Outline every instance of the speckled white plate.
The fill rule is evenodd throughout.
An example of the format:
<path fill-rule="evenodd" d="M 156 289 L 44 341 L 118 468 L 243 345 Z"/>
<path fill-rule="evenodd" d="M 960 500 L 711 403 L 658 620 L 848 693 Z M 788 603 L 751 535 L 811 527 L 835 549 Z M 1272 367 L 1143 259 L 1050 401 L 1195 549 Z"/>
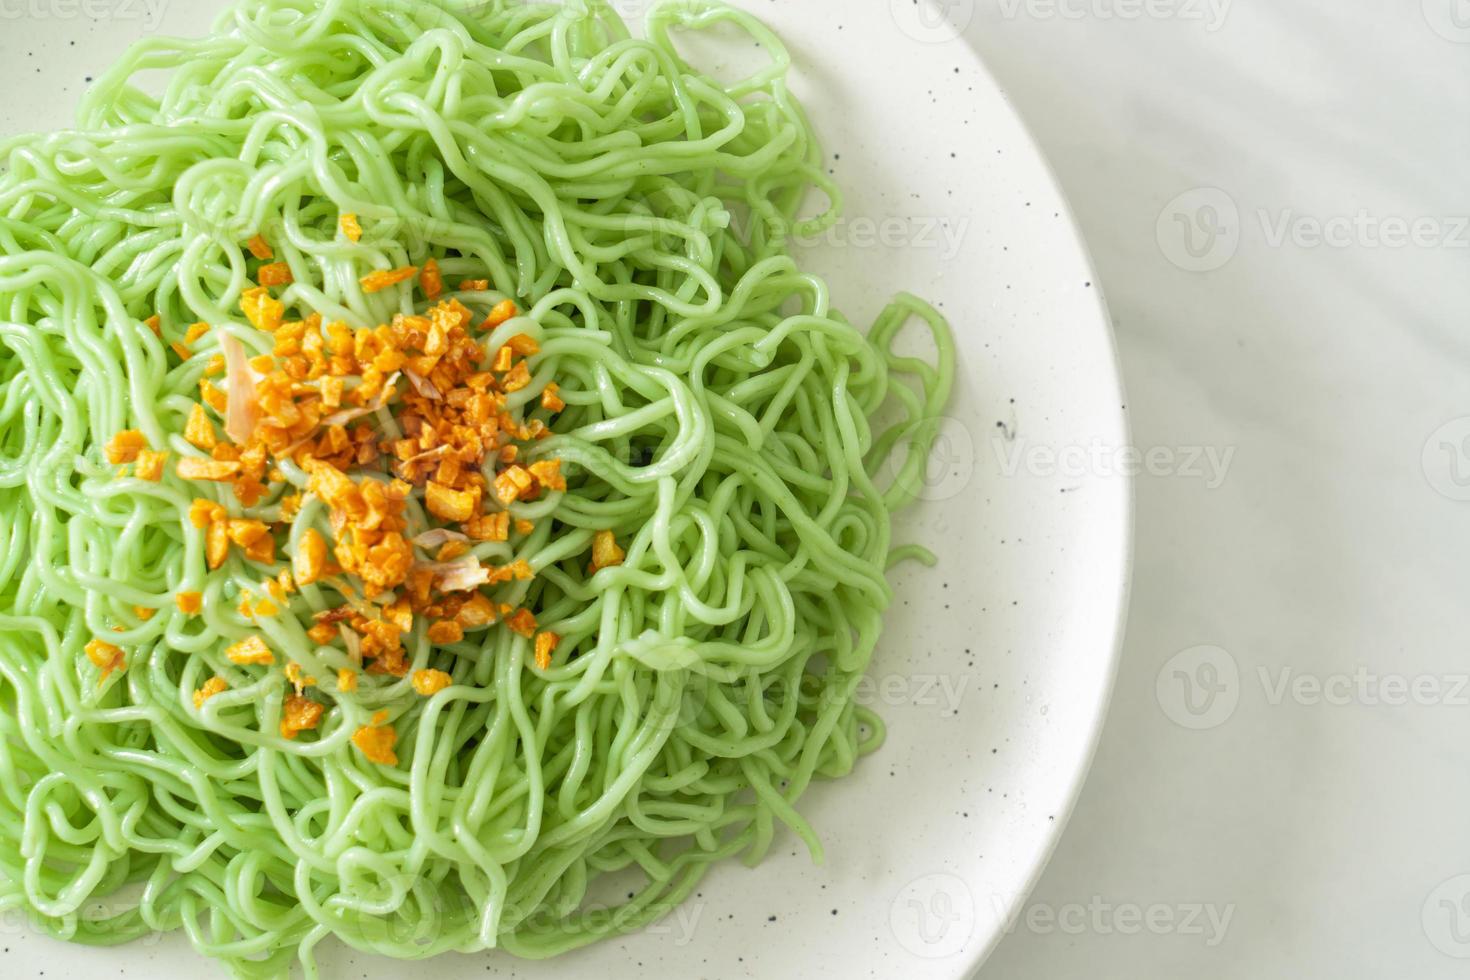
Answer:
<path fill-rule="evenodd" d="M 901 519 L 898 539 L 924 541 L 941 555 L 938 568 L 896 571 L 898 593 L 867 699 L 890 723 L 890 741 L 849 779 L 816 787 L 803 802 L 827 849 L 827 864 L 816 868 L 790 837 L 761 867 L 719 867 L 687 907 L 647 932 L 546 963 L 522 963 L 495 954 L 442 957 L 430 968 L 444 979 L 489 976 L 599 980 L 639 973 L 694 978 L 960 978 L 970 975 L 999 938 L 1054 847 L 1085 775 L 1108 702 L 1127 588 L 1131 528 L 1124 406 L 1107 316 L 1085 250 L 1046 164 L 1004 97 L 957 31 L 922 0 L 736 0 L 768 18 L 789 43 L 799 68 L 795 81 L 832 155 L 832 168 L 849 195 L 846 223 L 803 249 L 851 318 L 866 323 L 900 287 L 930 297 L 954 319 L 961 353 L 960 384 L 918 508 Z M 87 79 L 148 30 L 200 34 L 223 5 L 222 0 L 31 0 L 9 4 L 0 27 L 0 132 L 64 126 Z M 203 976 L 209 973 L 177 935 L 107 951 L 65 946 L 33 934 L 14 915 L 0 919 L 0 975 L 11 977 Z M 418 970 L 333 948 L 323 955 L 327 977 L 406 976 Z M 645 0 L 612 0 L 635 18 Z M 960 18 L 971 4 L 947 5 Z"/>

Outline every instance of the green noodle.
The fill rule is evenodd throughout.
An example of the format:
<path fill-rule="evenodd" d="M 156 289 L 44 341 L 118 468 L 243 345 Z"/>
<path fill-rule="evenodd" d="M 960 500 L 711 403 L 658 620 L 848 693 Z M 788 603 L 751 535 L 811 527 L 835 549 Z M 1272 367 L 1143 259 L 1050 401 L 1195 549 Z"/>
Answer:
<path fill-rule="evenodd" d="M 132 48 L 86 95 L 76 129 L 7 141 L 0 184 L 0 907 L 23 907 L 52 935 L 100 945 L 176 928 L 242 978 L 284 976 L 297 961 L 315 977 L 314 947 L 325 937 L 401 959 L 491 948 L 541 958 L 647 925 L 685 899 L 712 863 L 735 855 L 758 862 L 782 825 L 822 854 L 796 803 L 815 778 L 841 777 L 882 740 L 882 724 L 851 697 L 869 665 L 891 593 L 883 575 L 891 553 L 890 514 L 912 501 L 954 370 L 948 328 L 932 307 L 902 295 L 865 335 L 831 309 L 827 286 L 792 261 L 790 239 L 829 227 L 840 205 L 809 123 L 786 86 L 787 50 L 754 17 L 706 0 L 655 3 L 637 40 L 603 0 L 449 10 L 415 0 L 245 0 L 204 40 L 151 39 Z M 529 559 L 537 578 L 502 587 L 495 599 L 529 605 L 571 652 L 544 672 L 531 667 L 527 641 L 500 626 L 436 648 L 417 630 L 404 639 L 413 665 L 450 671 L 455 686 L 422 699 L 400 677 L 366 677 L 354 694 L 323 686 L 329 709 L 315 736 L 289 741 L 275 734 L 287 688 L 280 671 L 232 665 L 223 648 L 256 631 L 310 673 L 330 678 L 346 656 L 305 638 L 311 614 L 333 604 L 326 587 L 303 587 L 284 616 L 248 621 L 234 607 L 262 573 L 238 554 L 211 573 L 186 512 L 198 486 L 119 477 L 100 447 L 124 427 L 181 453 L 183 421 L 223 332 L 266 352 L 236 311 L 249 274 L 241 243 L 263 231 L 294 272 L 286 304 L 365 327 L 414 308 L 409 289 L 363 295 L 360 275 L 437 256 L 448 280 L 490 278 L 475 307 L 509 296 L 526 308 L 543 345 L 522 403 L 554 377 L 568 406 L 536 452 L 565 459 L 571 489 L 511 509 L 538 522 L 530 537 L 475 547 L 483 560 Z M 769 62 L 746 78 L 720 82 L 687 65 L 674 44 L 678 30 L 744 30 Z M 350 734 L 382 708 L 399 731 L 399 766 L 374 766 L 351 748 Z M 128 653 L 126 669 L 102 682 L 81 646 L 105 634 Z M 585 556 L 598 529 L 615 529 L 627 563 L 589 576 Z M 917 318 L 935 339 L 937 364 L 894 353 L 895 335 Z M 216 327 L 185 361 L 168 348 L 197 319 Z M 218 673 L 231 687 L 196 711 L 191 692 Z M 359 214 L 366 236 L 356 245 L 335 233 L 339 213 Z M 202 591 L 202 616 L 177 614 L 173 594 Z M 831 202 L 820 217 L 800 217 L 814 187 Z M 248 513 L 269 519 L 280 502 L 268 498 Z M 633 876 L 608 904 L 597 889 Z"/>

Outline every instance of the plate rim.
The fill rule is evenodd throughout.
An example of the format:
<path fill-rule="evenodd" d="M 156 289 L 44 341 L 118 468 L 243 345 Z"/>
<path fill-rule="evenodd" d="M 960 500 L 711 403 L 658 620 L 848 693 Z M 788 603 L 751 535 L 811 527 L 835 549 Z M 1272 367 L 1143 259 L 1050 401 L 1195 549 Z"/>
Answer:
<path fill-rule="evenodd" d="M 1106 571 L 1098 590 L 1106 599 L 1096 620 L 1095 638 L 1079 645 L 1096 666 L 1097 680 L 1081 692 L 1082 707 L 1073 718 L 1075 734 L 1068 737 L 1066 766 L 1056 768 L 1053 783 L 1060 791 L 1054 819 L 1037 838 L 1029 838 L 1024 861 L 1017 861 L 1016 889 L 1014 911 L 1022 910 L 1039 884 L 1070 825 L 1095 762 L 1115 692 L 1122 659 L 1132 589 L 1136 548 L 1136 476 L 1118 473 L 1103 511 L 1119 535 L 1117 543 L 1097 552 Z M 1099 326 L 1106 338 L 1103 357 L 1089 371 L 1102 393 L 1088 406 L 1094 426 L 1121 447 L 1133 444 L 1117 333 L 1092 253 L 1073 206 L 1048 155 L 973 40 L 979 19 L 967 31 L 955 33 L 955 56 L 969 67 L 976 87 L 996 96 L 994 111 L 1008 116 L 1016 135 L 1005 145 L 1035 182 L 1038 195 L 1045 192 L 1060 216 L 1053 239 L 1076 250 L 1067 263 L 1088 272 L 1093 289 L 1069 329 L 1094 339 Z M 1003 920 L 987 935 L 977 934 L 972 945 L 952 962 L 955 980 L 963 980 L 980 972 L 1009 933 Z M 753 0 L 727 0 L 760 16 Z M 228 0 L 214 0 L 211 7 L 223 7 Z M 966 876 L 969 885 L 978 883 L 973 876 Z M 845 3 L 843 12 L 854 12 Z M 801 44 L 809 39 L 791 38 Z"/>
<path fill-rule="evenodd" d="M 1067 777 L 1063 804 L 1052 821 L 1029 874 L 1016 894 L 1007 920 L 999 922 L 991 935 L 977 946 L 956 979 L 976 978 L 1009 933 L 1007 923 L 1019 915 L 1035 890 L 1068 829 L 1094 765 L 1111 708 L 1121 664 L 1131 602 L 1136 545 L 1137 477 L 1122 471 L 1116 476 L 1119 486 L 1121 549 L 1109 559 L 1114 563 L 1109 577 L 1114 595 L 1109 605 L 1111 622 L 1104 651 L 1107 659 L 1091 705 L 1092 715 L 1081 749 L 1080 760 Z M 1116 328 L 1091 249 L 1056 170 L 1025 116 L 1019 111 L 971 37 L 970 27 L 957 38 L 970 56 L 980 79 L 998 96 L 1021 138 L 1015 148 L 1028 150 L 1036 163 L 1037 175 L 1051 193 L 1093 287 L 1091 305 L 1095 321 L 1087 330 L 1100 328 L 1106 340 L 1106 367 L 1114 399 L 1098 421 L 1113 430 L 1119 446 L 1131 446 L 1133 438 Z"/>

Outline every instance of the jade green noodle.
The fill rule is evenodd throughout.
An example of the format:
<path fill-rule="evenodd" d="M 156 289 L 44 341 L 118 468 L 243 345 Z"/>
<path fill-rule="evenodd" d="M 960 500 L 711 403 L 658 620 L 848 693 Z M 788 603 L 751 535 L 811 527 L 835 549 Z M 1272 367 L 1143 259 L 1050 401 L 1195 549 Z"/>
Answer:
<path fill-rule="evenodd" d="M 912 500 L 953 372 L 948 327 L 929 306 L 904 295 L 866 332 L 833 311 L 825 284 L 792 261 L 791 238 L 828 228 L 839 206 L 809 124 L 784 83 L 789 58 L 777 38 L 749 15 L 709 2 L 655 4 L 638 41 L 601 0 L 557 6 L 485 3 L 457 12 L 392 0 L 246 0 L 201 41 L 150 40 L 135 47 L 87 93 L 76 130 L 10 140 L 0 181 L 0 907 L 22 907 L 55 936 L 102 945 L 174 928 L 243 977 L 281 976 L 330 935 L 366 951 L 404 958 L 495 947 L 540 958 L 647 925 L 682 901 L 715 861 L 762 858 L 781 825 L 821 852 L 795 805 L 814 779 L 843 776 L 882 740 L 882 725 L 851 696 L 870 663 L 890 593 L 883 571 L 894 558 L 889 515 Z M 222 650 L 252 632 L 320 678 L 348 664 L 343 651 L 310 643 L 303 630 L 335 597 L 314 585 L 291 597 L 289 615 L 251 622 L 234 611 L 240 592 L 262 578 L 238 552 L 212 573 L 186 508 L 202 491 L 242 513 L 227 488 L 120 478 L 100 447 L 124 427 L 180 454 L 185 415 L 223 331 L 264 352 L 237 310 L 248 275 L 242 243 L 262 231 L 296 273 L 286 306 L 366 327 L 415 308 L 412 289 L 364 295 L 356 280 L 370 270 L 440 259 L 446 282 L 489 277 L 491 292 L 464 298 L 475 310 L 510 296 L 541 326 L 534 391 L 556 378 L 568 406 L 539 452 L 566 460 L 571 491 L 511 509 L 538 522 L 530 538 L 476 546 L 483 560 L 529 559 L 538 576 L 497 592 L 567 638 L 552 668 L 536 672 L 526 640 L 499 626 L 449 648 L 430 648 L 420 623 L 405 639 L 413 669 L 440 667 L 457 683 L 429 699 L 415 695 L 407 678 L 366 677 L 354 694 L 323 686 L 328 710 L 317 733 L 290 742 L 275 734 L 287 685 L 278 670 L 234 666 Z M 769 62 L 746 78 L 719 82 L 684 63 L 670 34 L 732 24 L 751 35 Z M 380 708 L 398 729 L 398 767 L 369 764 L 348 740 Z M 938 366 L 892 352 L 896 333 L 915 318 L 933 334 Z M 625 565 L 588 577 L 589 541 L 607 527 L 629 551 Z M 81 647 L 101 635 L 127 650 L 127 668 L 102 682 Z M 197 319 L 216 326 L 183 362 L 168 347 Z M 218 673 L 231 687 L 196 711 L 191 692 Z M 202 616 L 179 615 L 171 598 L 184 589 L 204 592 Z M 366 235 L 355 245 L 336 233 L 339 213 L 357 213 Z M 803 219 L 814 186 L 832 206 Z M 596 879 L 619 882 L 612 905 L 599 900 Z M 142 322 L 159 313 L 162 340 Z"/>

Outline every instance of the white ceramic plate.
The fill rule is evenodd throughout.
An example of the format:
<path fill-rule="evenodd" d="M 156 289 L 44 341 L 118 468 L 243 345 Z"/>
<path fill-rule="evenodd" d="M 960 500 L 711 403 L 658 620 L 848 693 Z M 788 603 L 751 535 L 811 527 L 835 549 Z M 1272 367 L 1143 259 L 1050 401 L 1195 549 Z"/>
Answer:
<path fill-rule="evenodd" d="M 936 570 L 904 568 L 894 574 L 899 596 L 879 651 L 870 700 L 890 723 L 890 741 L 849 779 L 816 787 L 803 804 L 828 849 L 826 866 L 816 867 L 790 837 L 759 868 L 719 867 L 687 907 L 650 931 L 544 963 L 521 963 L 499 955 L 444 956 L 431 967 L 442 978 L 500 976 L 593 980 L 639 973 L 692 978 L 960 978 L 970 975 L 1004 933 L 1008 914 L 1025 897 L 1058 839 L 1086 772 L 1109 697 L 1129 573 L 1131 485 L 1118 464 L 1128 436 L 1108 319 L 1081 240 L 1045 162 L 997 86 L 956 31 L 915 0 L 738 0 L 768 19 L 788 41 L 799 68 L 795 83 L 830 151 L 835 174 L 849 193 L 848 221 L 805 251 L 851 319 L 868 323 L 896 289 L 908 289 L 939 303 L 955 323 L 962 358 L 957 396 L 931 468 L 923 505 L 900 520 L 898 537 L 928 543 L 942 558 Z M 11 4 L 1 25 L 0 132 L 59 127 L 67 122 L 84 82 L 150 29 L 189 34 L 205 31 L 223 0 L 37 0 Z M 65 946 L 33 934 L 12 917 L 0 920 L 0 975 L 29 977 L 200 976 L 202 966 L 178 935 L 108 951 Z M 326 976 L 405 976 L 415 969 L 337 949 L 324 956 Z M 634 15 L 644 0 L 612 0 Z"/>

